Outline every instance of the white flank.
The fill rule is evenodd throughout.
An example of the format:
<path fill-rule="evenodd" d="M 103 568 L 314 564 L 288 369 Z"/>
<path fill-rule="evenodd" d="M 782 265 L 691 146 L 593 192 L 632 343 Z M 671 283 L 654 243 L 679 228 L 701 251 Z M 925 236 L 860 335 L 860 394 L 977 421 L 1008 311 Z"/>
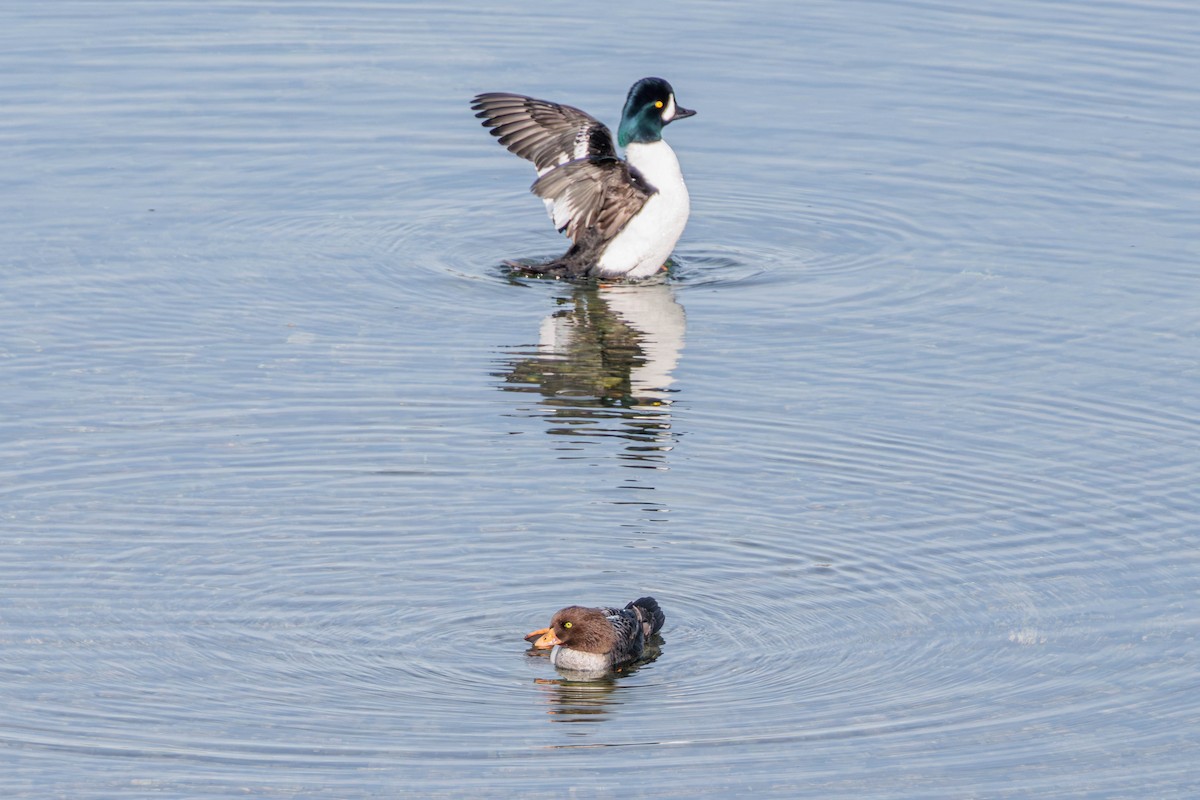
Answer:
<path fill-rule="evenodd" d="M 626 148 L 627 161 L 640 171 L 648 182 L 658 190 L 604 250 L 598 264 L 603 276 L 638 278 L 647 277 L 658 272 L 670 255 L 685 227 L 690 211 L 690 200 L 675 153 L 664 140 L 651 143 L 631 143 Z"/>
<path fill-rule="evenodd" d="M 551 663 L 558 668 L 569 670 L 592 672 L 608 671 L 612 665 L 610 658 L 604 655 L 575 650 L 557 645 L 551 651 Z"/>

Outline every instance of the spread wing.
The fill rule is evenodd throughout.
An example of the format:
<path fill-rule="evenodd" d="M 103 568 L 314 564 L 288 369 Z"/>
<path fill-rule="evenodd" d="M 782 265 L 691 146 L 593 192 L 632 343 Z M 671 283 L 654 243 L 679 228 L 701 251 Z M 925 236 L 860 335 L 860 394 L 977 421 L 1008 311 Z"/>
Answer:
<path fill-rule="evenodd" d="M 572 161 L 544 172 L 532 186 L 533 193 L 545 200 L 555 225 L 577 243 L 590 230 L 606 241 L 617 234 L 642 207 L 650 196 L 656 192 L 635 169 L 616 157 L 593 156 Z"/>
<path fill-rule="evenodd" d="M 556 166 L 583 158 L 596 157 L 617 158 L 611 133 L 604 125 L 580 109 L 512 93 L 484 93 L 475 97 L 472 106 L 485 127 L 511 152 L 534 163 L 540 175 Z"/>

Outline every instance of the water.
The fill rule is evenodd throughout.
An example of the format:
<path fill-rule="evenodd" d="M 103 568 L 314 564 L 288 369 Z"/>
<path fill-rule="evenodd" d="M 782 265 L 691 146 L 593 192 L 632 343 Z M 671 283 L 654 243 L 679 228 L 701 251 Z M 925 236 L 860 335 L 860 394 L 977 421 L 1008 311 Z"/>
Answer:
<path fill-rule="evenodd" d="M 1194 797 L 1200 785 L 1200 494 L 1195 485 L 1200 447 L 1200 156 L 1200 19 L 1188 2 L 1010 3 L 979 9 L 932 3 L 611 4 L 597 17 L 565 4 L 10 4 L 0 12 L 0 230 L 5 262 L 0 278 L 0 793 L 7 797 L 366 797 L 371 796 Z M 490 139 L 466 106 L 476 91 L 519 91 L 580 105 L 612 124 L 631 81 L 662 74 L 698 116 L 667 129 L 690 183 L 694 212 L 669 279 L 649 286 L 591 289 L 505 276 L 502 260 L 552 256 L 565 249 L 527 189 L 533 171 Z M 649 592 L 668 613 L 659 659 L 607 682 L 566 681 L 520 640 L 566 603 L 617 604 Z"/>

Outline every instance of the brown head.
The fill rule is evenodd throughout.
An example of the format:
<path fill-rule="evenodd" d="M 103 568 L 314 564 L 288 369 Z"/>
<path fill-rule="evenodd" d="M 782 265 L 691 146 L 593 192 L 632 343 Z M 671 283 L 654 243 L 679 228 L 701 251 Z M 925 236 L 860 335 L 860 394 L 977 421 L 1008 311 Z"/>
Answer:
<path fill-rule="evenodd" d="M 576 650 L 593 653 L 608 653 L 615 648 L 615 637 L 612 625 L 600 609 L 577 606 L 569 606 L 558 611 L 553 617 L 549 628 L 534 632 L 525 638 L 529 639 L 536 635 L 541 635 L 534 643 L 534 647 L 545 648 L 561 645 Z"/>

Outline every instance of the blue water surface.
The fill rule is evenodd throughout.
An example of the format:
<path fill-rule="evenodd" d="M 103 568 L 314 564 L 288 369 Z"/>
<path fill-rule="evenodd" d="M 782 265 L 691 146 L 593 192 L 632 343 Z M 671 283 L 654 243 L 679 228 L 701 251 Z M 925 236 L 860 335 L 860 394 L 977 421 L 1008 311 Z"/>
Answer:
<path fill-rule="evenodd" d="M 1200 16 L 1188 2 L 693 2 L 580 4 L 65 1 L 0 7 L 0 687 L 0 795 L 7 798 L 386 797 L 1189 798 L 1200 792 L 1200 139 Z M 692 191 L 692 216 L 667 278 L 639 286 L 589 286 L 508 277 L 503 261 L 552 257 L 566 248 L 528 189 L 534 170 L 496 145 L 467 106 L 478 91 L 514 91 L 580 106 L 614 126 L 629 84 L 647 74 L 666 77 L 696 116 L 666 129 Z M 657 659 L 606 681 L 571 681 L 521 640 L 563 604 L 619 604 L 652 593 L 668 615 Z"/>

